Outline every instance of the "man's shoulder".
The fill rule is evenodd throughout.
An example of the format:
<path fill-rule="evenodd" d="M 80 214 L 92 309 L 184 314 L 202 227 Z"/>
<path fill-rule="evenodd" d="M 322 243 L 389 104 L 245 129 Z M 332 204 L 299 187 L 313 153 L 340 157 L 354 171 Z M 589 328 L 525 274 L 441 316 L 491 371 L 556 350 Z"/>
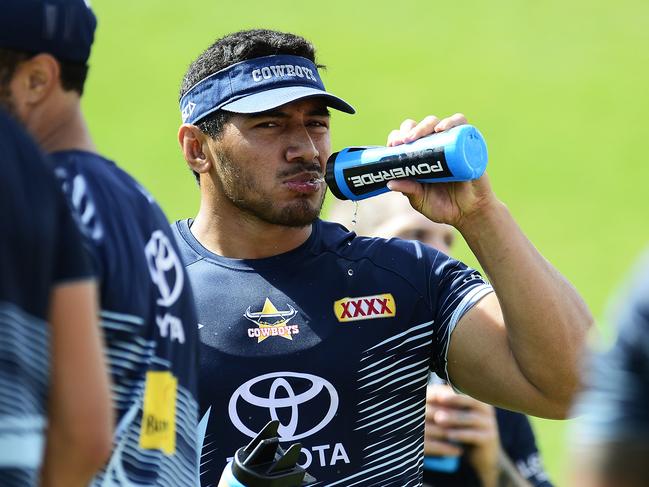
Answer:
<path fill-rule="evenodd" d="M 380 282 L 403 283 L 426 297 L 432 282 L 438 282 L 445 273 L 444 268 L 450 269 L 463 264 L 433 248 L 414 240 L 405 240 L 397 238 L 384 238 L 360 236 L 337 223 L 321 222 L 319 230 L 320 242 L 313 245 L 313 252 L 320 255 L 333 254 L 337 260 L 347 261 L 362 272 L 356 274 L 357 278 L 366 279 L 372 282 Z"/>
<path fill-rule="evenodd" d="M 112 161 L 98 154 L 83 151 L 72 150 L 53 153 L 50 156 L 53 162 L 57 177 L 61 180 L 64 186 L 71 185 L 69 189 L 78 193 L 82 188 L 99 198 L 111 198 L 117 201 L 124 201 L 129 204 L 136 202 L 143 203 L 157 207 L 157 204 L 152 196 L 129 174 Z"/>
<path fill-rule="evenodd" d="M 318 241 L 314 246 L 314 252 L 332 252 L 343 258 L 353 261 L 367 260 L 378 266 L 397 271 L 420 268 L 424 265 L 453 259 L 433 248 L 414 240 L 405 240 L 398 238 L 387 239 L 383 238 L 361 236 L 337 223 L 318 221 Z"/>
<path fill-rule="evenodd" d="M 156 228 L 167 228 L 167 220 L 154 198 L 130 175 L 120 168 L 112 161 L 97 154 L 81 151 L 66 151 L 52 154 L 51 158 L 54 164 L 55 172 L 72 207 L 83 219 L 95 219 L 104 223 L 113 221 L 119 226 L 125 225 L 141 228 L 147 232 Z"/>

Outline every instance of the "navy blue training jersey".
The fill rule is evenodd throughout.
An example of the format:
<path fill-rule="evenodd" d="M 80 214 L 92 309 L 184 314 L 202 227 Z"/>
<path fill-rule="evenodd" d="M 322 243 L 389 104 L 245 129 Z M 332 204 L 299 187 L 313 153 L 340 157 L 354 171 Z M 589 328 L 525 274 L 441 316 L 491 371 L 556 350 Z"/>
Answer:
<path fill-rule="evenodd" d="M 496 417 L 501 446 L 503 450 L 521 475 L 534 487 L 552 487 L 547 474 L 544 469 L 542 461 L 536 445 L 534 434 L 527 416 L 523 414 L 502 409 L 496 407 Z M 464 454 L 460 460 L 458 471 L 449 473 L 424 470 L 424 479 L 425 485 L 433 487 L 481 487 L 482 482 Z"/>
<path fill-rule="evenodd" d="M 619 313 L 615 318 L 618 335 L 611 349 L 595 355 L 587 370 L 585 391 L 581 396 L 576 407 L 577 422 L 572 441 L 579 445 L 604 444 L 608 442 L 636 442 L 646 446 L 649 440 L 649 254 L 646 254 L 635 270 L 635 275 L 630 284 L 624 300 L 620 303 Z"/>
<path fill-rule="evenodd" d="M 446 354 L 451 331 L 462 315 L 492 289 L 477 272 L 439 252 L 415 242 L 357 237 L 339 225 L 316 220 L 311 236 L 303 245 L 285 254 L 259 260 L 239 260 L 220 257 L 204 249 L 191 233 L 189 220 L 174 224 L 182 255 L 196 293 L 201 343 L 200 398 L 204 436 L 201 463 L 202 486 L 215 486 L 228 459 L 272 419 L 279 419 L 282 444 L 302 443 L 300 462 L 318 481 L 317 485 L 371 486 L 421 486 L 426 385 L 430 368 L 446 377 Z"/>
<path fill-rule="evenodd" d="M 196 485 L 197 451 L 195 440 L 197 415 L 196 384 L 197 350 L 196 314 L 189 282 L 179 259 L 176 246 L 164 214 L 145 190 L 112 162 L 94 154 L 78 151 L 67 151 L 52 154 L 58 176 L 82 231 L 100 281 L 101 322 L 107 346 L 107 355 L 112 377 L 117 419 L 113 453 L 107 467 L 93 483 L 98 486 L 165 485 L 183 486 Z"/>
<path fill-rule="evenodd" d="M 541 456 L 536 445 L 535 437 L 528 417 L 521 413 L 496 408 L 496 415 L 501 445 L 503 449 L 518 471 L 530 484 L 536 487 L 551 487 L 552 484 L 542 462 Z"/>
<path fill-rule="evenodd" d="M 0 113 L 0 235 L 0 484 L 4 487 L 22 487 L 39 485 L 39 469 L 42 459 L 47 412 L 47 396 L 49 384 L 49 330 L 46 321 L 51 290 L 59 284 L 91 278 L 91 268 L 84 254 L 80 236 L 53 173 L 43 160 L 43 156 L 29 137 L 3 113 Z"/>

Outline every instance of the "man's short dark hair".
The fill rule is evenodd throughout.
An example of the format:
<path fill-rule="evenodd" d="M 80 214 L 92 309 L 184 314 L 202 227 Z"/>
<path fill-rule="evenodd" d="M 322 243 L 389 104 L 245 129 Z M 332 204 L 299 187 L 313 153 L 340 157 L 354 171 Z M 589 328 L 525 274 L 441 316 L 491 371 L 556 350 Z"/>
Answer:
<path fill-rule="evenodd" d="M 60 77 L 62 88 L 67 91 L 76 91 L 81 96 L 83 92 L 88 71 L 88 67 L 86 64 L 64 61 L 57 59 L 60 66 Z M 5 89 L 11 80 L 19 64 L 36 55 L 37 54 L 12 49 L 0 48 L 0 86 Z"/>
<path fill-rule="evenodd" d="M 189 67 L 182 81 L 179 98 L 183 97 L 195 84 L 213 74 L 234 64 L 251 59 L 272 55 L 292 55 L 304 57 L 315 63 L 315 48 L 308 40 L 294 34 L 264 29 L 253 29 L 240 31 L 227 35 L 217 40 L 196 59 Z M 204 133 L 214 139 L 218 138 L 229 118 L 229 112 L 218 110 L 209 116 L 197 123 L 197 127 Z M 194 172 L 195 178 L 199 181 L 199 175 Z M 320 68 L 324 67 L 316 64 Z"/>
<path fill-rule="evenodd" d="M 8 86 L 12 79 L 19 64 L 30 58 L 30 55 L 26 53 L 9 49 L 0 48 L 0 89 L 4 91 Z"/>

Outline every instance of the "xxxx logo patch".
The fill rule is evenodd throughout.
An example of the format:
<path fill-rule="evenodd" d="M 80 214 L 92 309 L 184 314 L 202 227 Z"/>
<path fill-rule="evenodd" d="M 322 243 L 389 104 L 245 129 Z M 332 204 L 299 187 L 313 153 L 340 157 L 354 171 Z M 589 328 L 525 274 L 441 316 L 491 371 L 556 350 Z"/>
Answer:
<path fill-rule="evenodd" d="M 339 322 L 346 322 L 370 319 L 393 317 L 396 315 L 396 302 L 391 294 L 375 295 L 362 297 L 344 298 L 334 303 L 334 312 Z"/>

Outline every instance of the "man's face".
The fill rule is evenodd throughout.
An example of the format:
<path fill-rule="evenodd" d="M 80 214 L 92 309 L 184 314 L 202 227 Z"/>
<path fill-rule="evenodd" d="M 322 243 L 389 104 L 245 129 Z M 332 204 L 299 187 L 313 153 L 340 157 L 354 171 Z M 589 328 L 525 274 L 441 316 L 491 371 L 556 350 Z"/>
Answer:
<path fill-rule="evenodd" d="M 317 98 L 296 101 L 266 112 L 255 114 L 232 114 L 219 138 L 208 141 L 216 164 L 211 176 L 217 189 L 221 191 L 230 204 L 247 215 L 269 224 L 292 227 L 303 227 L 313 222 L 319 215 L 325 195 L 324 171 L 326 162 L 331 152 L 329 128 L 330 118 L 325 104 Z"/>
<path fill-rule="evenodd" d="M 413 211 L 399 218 L 398 224 L 395 224 L 394 236 L 405 239 L 416 240 L 439 250 L 449 255 L 455 239 L 454 229 L 449 225 L 441 224 L 433 222 L 419 213 Z"/>

